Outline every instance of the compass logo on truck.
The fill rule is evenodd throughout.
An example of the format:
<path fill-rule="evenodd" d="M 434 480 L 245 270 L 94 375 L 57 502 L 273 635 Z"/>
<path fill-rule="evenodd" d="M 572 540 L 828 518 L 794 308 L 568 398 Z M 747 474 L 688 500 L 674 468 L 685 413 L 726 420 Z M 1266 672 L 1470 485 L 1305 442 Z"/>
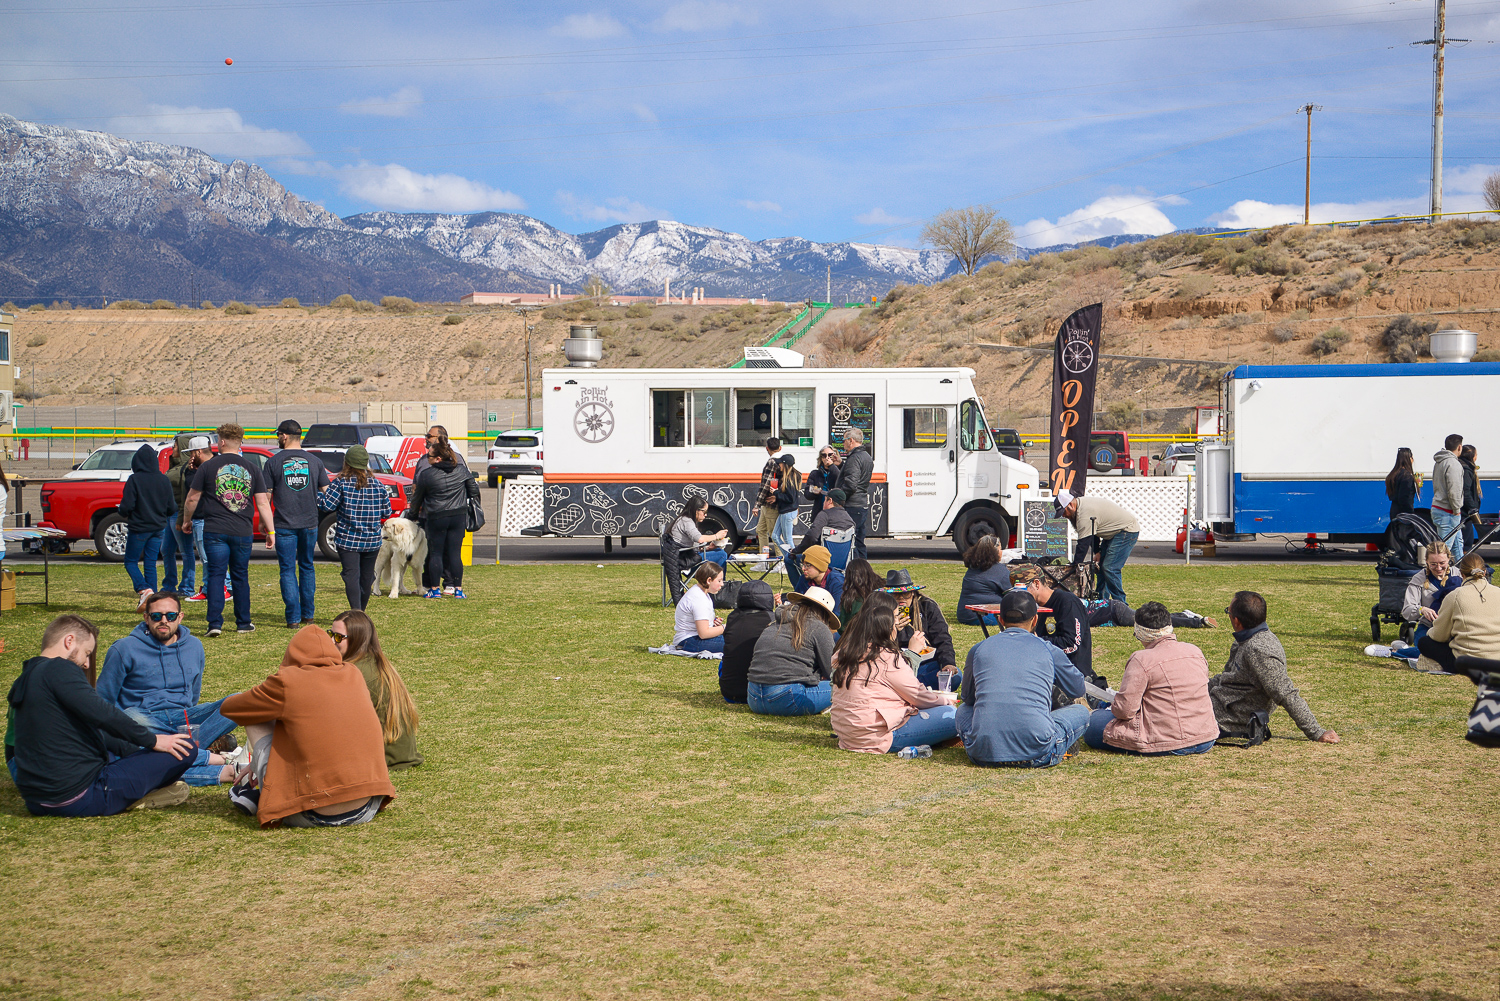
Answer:
<path fill-rule="evenodd" d="M 607 387 L 585 387 L 580 389 L 580 395 L 574 419 L 575 430 L 579 437 L 588 443 L 599 443 L 610 437 L 615 426 L 615 420 L 611 405 L 607 398 Z"/>

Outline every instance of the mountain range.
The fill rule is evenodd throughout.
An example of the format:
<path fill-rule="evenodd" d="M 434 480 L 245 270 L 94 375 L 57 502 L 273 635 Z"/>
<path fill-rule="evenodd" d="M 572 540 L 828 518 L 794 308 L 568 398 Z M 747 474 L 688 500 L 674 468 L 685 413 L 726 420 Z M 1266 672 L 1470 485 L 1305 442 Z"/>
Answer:
<path fill-rule="evenodd" d="M 395 295 L 430 301 L 452 301 L 471 291 L 545 291 L 552 282 L 574 292 L 596 274 L 618 293 L 648 294 L 702 285 L 708 294 L 794 300 L 823 297 L 831 269 L 838 297 L 849 300 L 882 294 L 896 283 L 932 283 L 958 271 L 948 253 L 851 242 L 818 243 L 794 237 L 753 241 L 739 234 L 667 220 L 623 224 L 575 236 L 526 215 L 492 212 L 467 214 L 368 212 L 342 218 L 291 193 L 258 165 L 237 161 L 226 164 L 199 150 L 32 123 L 0 114 L 0 298 L 22 303 L 63 299 L 87 303 L 120 298 L 267 302 L 292 295 L 306 302 L 326 302 L 345 291 L 361 299 Z"/>

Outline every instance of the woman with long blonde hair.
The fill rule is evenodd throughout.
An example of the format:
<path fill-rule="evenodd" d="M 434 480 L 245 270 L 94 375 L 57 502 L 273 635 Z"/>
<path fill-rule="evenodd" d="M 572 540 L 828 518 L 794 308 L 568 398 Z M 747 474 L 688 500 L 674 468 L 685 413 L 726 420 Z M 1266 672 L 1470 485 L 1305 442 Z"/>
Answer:
<path fill-rule="evenodd" d="M 338 615 L 328 632 L 345 661 L 358 667 L 364 678 L 382 728 L 387 768 L 393 772 L 422 764 L 424 759 L 416 745 L 416 734 L 419 716 L 415 703 L 400 674 L 382 650 L 374 623 L 364 611 L 350 610 Z"/>

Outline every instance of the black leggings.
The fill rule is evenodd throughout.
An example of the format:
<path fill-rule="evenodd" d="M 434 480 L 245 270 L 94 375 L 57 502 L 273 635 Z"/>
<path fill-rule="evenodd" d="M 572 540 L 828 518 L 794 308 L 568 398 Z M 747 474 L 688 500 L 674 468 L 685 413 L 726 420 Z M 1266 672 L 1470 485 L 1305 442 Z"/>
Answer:
<path fill-rule="evenodd" d="M 1453 652 L 1449 642 L 1438 641 L 1424 633 L 1417 642 L 1418 652 L 1439 664 L 1444 671 L 1454 672 L 1456 668 L 1456 656 Z"/>
<path fill-rule="evenodd" d="M 431 588 L 438 587 L 440 582 L 456 588 L 461 588 L 463 568 L 461 556 L 467 521 L 467 509 L 458 509 L 453 511 L 431 512 L 426 515 L 426 532 L 428 543 L 428 556 L 423 575 L 424 587 Z"/>
<path fill-rule="evenodd" d="M 339 555 L 342 566 L 341 574 L 346 590 L 346 597 L 350 610 L 364 610 L 372 593 L 375 576 L 375 567 L 379 551 L 340 550 Z"/>

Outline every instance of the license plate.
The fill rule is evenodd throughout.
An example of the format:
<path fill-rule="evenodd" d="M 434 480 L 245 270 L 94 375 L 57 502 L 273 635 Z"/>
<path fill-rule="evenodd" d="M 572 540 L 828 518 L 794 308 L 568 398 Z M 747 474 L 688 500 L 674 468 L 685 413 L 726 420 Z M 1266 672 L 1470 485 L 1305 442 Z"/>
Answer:
<path fill-rule="evenodd" d="M 514 452 L 510 454 L 510 459 L 517 459 L 521 458 L 521 454 Z"/>

